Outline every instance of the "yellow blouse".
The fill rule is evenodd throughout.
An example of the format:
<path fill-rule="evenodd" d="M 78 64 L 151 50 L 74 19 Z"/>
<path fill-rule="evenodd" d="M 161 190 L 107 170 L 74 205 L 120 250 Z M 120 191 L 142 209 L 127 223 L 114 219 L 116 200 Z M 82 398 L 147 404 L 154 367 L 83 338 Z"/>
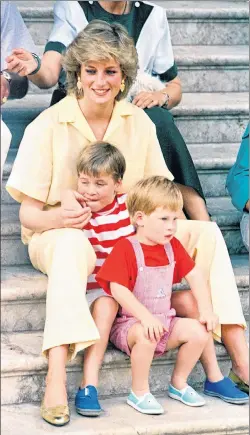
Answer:
<path fill-rule="evenodd" d="M 68 96 L 60 102 L 41 113 L 26 129 L 10 176 L 6 187 L 8 192 L 17 201 L 21 203 L 25 195 L 43 202 L 49 207 L 60 203 L 61 193 L 65 188 L 77 189 L 77 179 L 76 162 L 80 152 L 83 148 L 96 140 L 93 132 L 87 122 L 79 107 L 77 100 L 74 96 Z M 111 120 L 103 139 L 118 147 L 125 157 L 127 167 L 123 182 L 123 191 L 126 192 L 135 182 L 144 177 L 152 175 L 162 175 L 173 181 L 173 176 L 166 166 L 156 134 L 155 126 L 143 110 L 125 101 L 116 102 Z M 24 243 L 28 243 L 32 234 L 29 230 L 22 228 L 22 239 Z"/>

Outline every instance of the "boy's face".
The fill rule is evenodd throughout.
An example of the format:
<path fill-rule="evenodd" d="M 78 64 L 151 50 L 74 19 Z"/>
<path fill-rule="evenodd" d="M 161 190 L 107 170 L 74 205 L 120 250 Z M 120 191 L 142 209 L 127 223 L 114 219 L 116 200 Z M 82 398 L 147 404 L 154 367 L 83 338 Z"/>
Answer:
<path fill-rule="evenodd" d="M 149 215 L 141 214 L 141 218 L 137 219 L 138 228 L 137 232 L 143 244 L 143 239 L 145 244 L 154 245 L 159 244 L 164 245 L 170 241 L 176 233 L 177 225 L 177 220 L 180 214 L 180 210 L 176 212 L 174 212 L 162 207 L 158 207 L 154 212 Z"/>
<path fill-rule="evenodd" d="M 97 177 L 90 176 L 83 173 L 81 173 L 78 178 L 78 191 L 84 198 L 88 207 L 90 207 L 92 212 L 97 212 L 101 210 L 108 205 L 113 201 L 117 191 L 121 184 L 121 182 L 115 182 L 111 175 L 101 175 Z"/>

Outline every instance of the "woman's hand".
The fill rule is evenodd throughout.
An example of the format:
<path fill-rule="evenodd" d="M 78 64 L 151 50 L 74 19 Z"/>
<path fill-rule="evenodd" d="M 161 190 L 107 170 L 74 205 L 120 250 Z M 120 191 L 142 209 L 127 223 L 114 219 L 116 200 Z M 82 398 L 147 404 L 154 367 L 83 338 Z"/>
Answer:
<path fill-rule="evenodd" d="M 137 106 L 143 109 L 147 108 L 151 108 L 157 106 L 158 106 L 162 107 L 164 104 L 166 100 L 166 95 L 165 95 L 160 91 L 157 91 L 153 92 L 140 92 L 134 99 L 132 103 Z"/>
<path fill-rule="evenodd" d="M 168 331 L 166 328 L 158 318 L 153 315 L 149 312 L 147 312 L 149 313 L 142 318 L 140 319 L 141 323 L 144 329 L 145 337 L 153 342 L 159 342 L 162 336 Z"/>
<path fill-rule="evenodd" d="M 32 73 L 37 67 L 37 62 L 30 52 L 27 51 L 21 48 L 19 49 L 15 49 L 13 50 L 11 55 L 6 58 L 8 72 L 9 71 L 19 74 L 21 76 L 26 76 Z"/>
<path fill-rule="evenodd" d="M 67 228 L 84 229 L 90 219 L 92 215 L 90 208 L 86 206 L 83 196 L 77 192 L 72 190 L 68 190 L 63 192 L 61 199 L 61 215 L 62 227 Z"/>
<path fill-rule="evenodd" d="M 208 332 L 210 332 L 214 330 L 218 324 L 219 323 L 219 319 L 217 315 L 211 310 L 205 310 L 201 312 L 200 311 L 200 315 L 199 320 L 201 324 L 206 325 L 206 328 Z"/>
<path fill-rule="evenodd" d="M 1 105 L 5 103 L 6 102 L 10 92 L 10 86 L 8 81 L 2 74 L 0 75 L 1 79 Z"/>

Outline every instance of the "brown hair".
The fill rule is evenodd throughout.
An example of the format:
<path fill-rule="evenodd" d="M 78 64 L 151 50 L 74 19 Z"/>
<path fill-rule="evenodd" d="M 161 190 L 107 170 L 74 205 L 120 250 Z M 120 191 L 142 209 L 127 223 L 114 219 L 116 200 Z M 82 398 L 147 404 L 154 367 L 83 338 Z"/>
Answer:
<path fill-rule="evenodd" d="M 125 159 L 123 155 L 119 149 L 107 142 L 101 141 L 97 141 L 84 148 L 80 154 L 77 163 L 77 168 L 78 176 L 82 173 L 86 174 L 91 176 L 98 177 L 102 174 L 111 175 L 115 182 L 123 179 L 124 174 L 126 169 L 126 164 Z"/>
<path fill-rule="evenodd" d="M 77 36 L 69 46 L 64 57 L 63 64 L 67 77 L 67 85 L 68 93 L 72 93 L 78 96 L 77 83 L 77 79 L 82 65 L 90 61 L 105 61 L 113 59 L 119 64 L 125 80 L 125 89 L 123 93 L 119 92 L 116 98 L 118 101 L 126 97 L 132 85 L 136 78 L 138 67 L 138 55 L 133 40 L 128 34 L 127 30 L 121 25 L 116 23 L 110 24 L 100 20 L 92 20 Z"/>
<path fill-rule="evenodd" d="M 162 176 L 152 176 L 141 180 L 134 185 L 130 190 L 127 197 L 127 206 L 132 224 L 135 225 L 134 219 L 136 212 L 140 211 L 148 215 L 149 215 L 155 211 L 157 207 L 162 207 L 174 212 L 180 211 L 183 207 L 183 200 L 181 192 L 175 183 Z"/>

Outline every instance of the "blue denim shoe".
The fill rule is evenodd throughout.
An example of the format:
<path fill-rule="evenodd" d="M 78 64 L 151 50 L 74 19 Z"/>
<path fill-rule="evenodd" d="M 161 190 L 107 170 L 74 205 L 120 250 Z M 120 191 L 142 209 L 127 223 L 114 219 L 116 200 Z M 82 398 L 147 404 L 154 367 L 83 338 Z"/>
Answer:
<path fill-rule="evenodd" d="M 183 403 L 186 405 L 193 407 L 197 407 L 204 406 L 206 402 L 205 401 L 191 386 L 188 386 L 180 390 L 177 389 L 170 384 L 168 391 L 168 396 Z"/>
<path fill-rule="evenodd" d="M 233 404 L 243 404 L 249 402 L 249 397 L 246 393 L 241 391 L 228 377 L 224 377 L 224 379 L 218 382 L 211 382 L 208 380 L 206 380 L 204 388 L 204 393 L 207 395 L 220 398 L 226 402 Z"/>
<path fill-rule="evenodd" d="M 89 416 L 96 417 L 100 415 L 102 411 L 101 407 L 98 400 L 98 394 L 97 390 L 94 386 L 88 385 L 88 386 L 82 389 L 80 387 L 76 395 L 75 399 L 75 403 L 76 411 L 80 414 L 84 416 Z"/>
<path fill-rule="evenodd" d="M 131 391 L 126 403 L 138 411 L 144 414 L 153 415 L 159 415 L 164 413 L 164 409 L 162 407 L 157 401 L 154 396 L 150 393 L 145 394 L 143 397 L 138 397 Z"/>

